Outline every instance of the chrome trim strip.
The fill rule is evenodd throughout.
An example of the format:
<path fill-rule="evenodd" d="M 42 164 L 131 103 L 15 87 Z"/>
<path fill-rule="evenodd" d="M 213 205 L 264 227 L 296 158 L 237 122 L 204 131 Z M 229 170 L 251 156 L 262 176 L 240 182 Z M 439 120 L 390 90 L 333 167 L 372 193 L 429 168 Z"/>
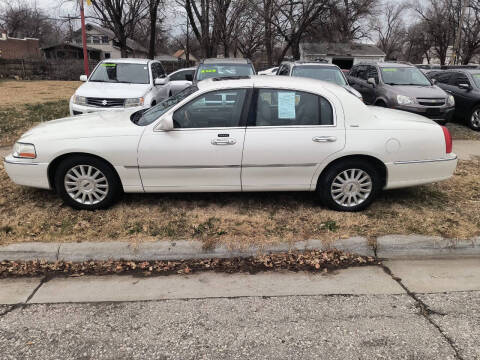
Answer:
<path fill-rule="evenodd" d="M 457 156 L 453 157 L 455 158 L 448 158 L 429 160 L 420 160 L 402 161 L 396 161 L 395 160 L 394 165 L 413 164 L 422 163 L 441 162 L 457 160 Z"/>
<path fill-rule="evenodd" d="M 172 166 L 124 166 L 124 168 L 129 169 L 205 169 L 212 168 L 210 169 L 225 168 L 272 168 L 277 167 L 275 168 L 298 167 L 313 167 L 317 165 L 316 163 L 308 163 L 304 164 L 246 164 L 241 166 L 239 165 L 194 165 Z"/>
<path fill-rule="evenodd" d="M 4 162 L 9 164 L 20 165 L 39 165 L 39 163 L 28 163 L 20 162 L 10 161 L 6 159 L 4 159 Z"/>

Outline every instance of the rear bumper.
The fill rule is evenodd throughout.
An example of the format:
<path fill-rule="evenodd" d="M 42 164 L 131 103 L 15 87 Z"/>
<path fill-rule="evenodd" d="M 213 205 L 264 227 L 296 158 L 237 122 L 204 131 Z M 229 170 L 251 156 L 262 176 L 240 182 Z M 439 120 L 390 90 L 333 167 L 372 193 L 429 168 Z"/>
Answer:
<path fill-rule="evenodd" d="M 455 110 L 455 107 L 422 107 L 400 106 L 395 106 L 394 109 L 406 111 L 427 117 L 428 118 L 435 121 L 449 122 L 451 120 Z"/>
<path fill-rule="evenodd" d="M 30 161 L 32 160 L 17 159 L 9 155 L 4 160 L 4 167 L 8 175 L 13 182 L 19 185 L 29 186 L 37 188 L 50 189 L 47 172 L 48 168 L 48 163 L 35 163 Z"/>
<path fill-rule="evenodd" d="M 387 165 L 388 179 L 385 189 L 392 189 L 426 184 L 446 180 L 452 176 L 456 168 L 458 160 L 456 155 L 453 153 L 442 159 L 428 160 L 398 161 Z"/>

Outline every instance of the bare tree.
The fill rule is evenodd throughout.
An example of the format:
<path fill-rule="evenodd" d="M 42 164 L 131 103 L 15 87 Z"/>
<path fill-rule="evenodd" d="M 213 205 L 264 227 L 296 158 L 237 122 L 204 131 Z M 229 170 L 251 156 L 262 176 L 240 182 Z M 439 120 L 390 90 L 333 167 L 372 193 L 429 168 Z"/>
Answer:
<path fill-rule="evenodd" d="M 236 46 L 245 58 L 252 59 L 258 50 L 259 51 L 264 45 L 264 27 L 262 22 L 262 18 L 253 7 L 249 6 L 242 15 L 238 22 L 235 36 L 236 40 Z"/>
<path fill-rule="evenodd" d="M 405 36 L 404 47 L 403 52 L 406 60 L 415 63 L 422 63 L 424 57 L 426 58 L 428 63 L 430 63 L 430 50 L 433 46 L 433 42 L 427 30 L 429 25 L 423 21 L 420 21 L 409 26 L 406 32 Z"/>
<path fill-rule="evenodd" d="M 462 64 L 466 65 L 471 61 L 472 57 L 480 52 L 480 0 L 469 0 L 466 12 L 466 16 L 464 21 L 462 25 L 461 50 L 461 54 Z"/>
<path fill-rule="evenodd" d="M 149 3 L 144 0 L 92 0 L 94 16 L 103 26 L 109 29 L 114 33 L 119 45 L 122 57 L 128 57 L 128 50 L 127 39 L 134 36 L 137 24 L 148 16 L 149 12 Z"/>
<path fill-rule="evenodd" d="M 371 27 L 373 33 L 377 38 L 377 46 L 386 54 L 386 58 L 391 60 L 402 51 L 406 31 L 402 16 L 406 9 L 406 3 L 387 2 L 383 7 L 381 13 L 383 15 L 372 20 Z"/>

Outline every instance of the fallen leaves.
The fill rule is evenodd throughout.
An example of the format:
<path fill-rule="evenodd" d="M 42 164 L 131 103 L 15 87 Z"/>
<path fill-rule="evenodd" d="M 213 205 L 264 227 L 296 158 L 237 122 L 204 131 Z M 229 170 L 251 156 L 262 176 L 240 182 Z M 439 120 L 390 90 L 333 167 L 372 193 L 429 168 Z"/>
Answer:
<path fill-rule="evenodd" d="M 0 278 L 5 277 L 44 276 L 63 275 L 75 277 L 86 275 L 131 274 L 141 274 L 145 276 L 153 275 L 188 274 L 204 271 L 211 271 L 231 273 L 242 272 L 256 273 L 262 271 L 275 271 L 279 270 L 325 272 L 346 267 L 372 265 L 379 263 L 374 257 L 366 257 L 348 253 L 334 249 L 326 251 L 313 250 L 304 252 L 292 252 L 276 254 L 266 254 L 245 258 L 238 257 L 221 259 L 217 258 L 174 261 L 96 261 L 76 262 L 60 261 L 54 262 L 40 261 L 36 260 L 27 262 L 5 261 L 0 262 Z"/>

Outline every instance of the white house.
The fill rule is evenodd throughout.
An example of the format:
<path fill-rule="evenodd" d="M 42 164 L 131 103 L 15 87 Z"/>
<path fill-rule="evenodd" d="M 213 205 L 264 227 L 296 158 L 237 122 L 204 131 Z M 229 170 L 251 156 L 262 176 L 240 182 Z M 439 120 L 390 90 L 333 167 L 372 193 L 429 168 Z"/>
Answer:
<path fill-rule="evenodd" d="M 319 43 L 304 43 L 300 44 L 300 59 L 307 61 L 314 61 L 319 59 L 323 59 L 338 66 L 343 69 L 350 69 L 355 64 L 359 62 L 372 61 L 385 61 L 385 53 L 376 46 L 371 44 L 363 44 L 350 42 L 348 43 L 335 43 L 321 42 Z"/>
<path fill-rule="evenodd" d="M 116 58 L 121 58 L 121 52 L 115 35 L 111 30 L 92 24 L 86 24 L 87 44 L 89 48 L 101 50 L 101 59 Z M 143 58 L 148 56 L 148 50 L 133 39 L 127 38 L 128 53 L 129 57 L 136 57 Z M 82 45 L 82 39 L 81 28 L 73 33 L 73 43 Z"/>

